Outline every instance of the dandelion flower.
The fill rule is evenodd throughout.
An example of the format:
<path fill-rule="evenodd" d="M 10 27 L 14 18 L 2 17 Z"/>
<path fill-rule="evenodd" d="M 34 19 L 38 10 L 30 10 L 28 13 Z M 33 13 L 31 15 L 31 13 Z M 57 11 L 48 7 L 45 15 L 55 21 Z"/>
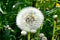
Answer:
<path fill-rule="evenodd" d="M 41 11 L 33 7 L 28 7 L 24 8 L 20 11 L 18 13 L 16 19 L 16 24 L 20 29 L 25 31 L 30 32 L 33 30 L 37 30 L 43 23 L 44 19 L 44 17 Z"/>
<path fill-rule="evenodd" d="M 45 36 L 43 33 L 40 33 L 39 37 L 40 35 L 40 39 L 41 38 Z"/>
<path fill-rule="evenodd" d="M 47 40 L 47 37 L 42 37 L 42 40 Z"/>
<path fill-rule="evenodd" d="M 58 15 L 53 15 L 53 17 L 54 19 L 58 17 Z"/>

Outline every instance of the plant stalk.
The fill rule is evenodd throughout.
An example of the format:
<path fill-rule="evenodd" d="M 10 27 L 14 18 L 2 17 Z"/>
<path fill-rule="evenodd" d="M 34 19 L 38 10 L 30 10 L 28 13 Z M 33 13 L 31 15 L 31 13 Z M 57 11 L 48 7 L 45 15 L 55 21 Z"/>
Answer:
<path fill-rule="evenodd" d="M 30 32 L 28 32 L 28 40 L 30 40 Z"/>
<path fill-rule="evenodd" d="M 53 31 L 52 40 L 54 40 L 54 36 L 56 27 L 56 20 L 54 20 L 54 24 Z"/>

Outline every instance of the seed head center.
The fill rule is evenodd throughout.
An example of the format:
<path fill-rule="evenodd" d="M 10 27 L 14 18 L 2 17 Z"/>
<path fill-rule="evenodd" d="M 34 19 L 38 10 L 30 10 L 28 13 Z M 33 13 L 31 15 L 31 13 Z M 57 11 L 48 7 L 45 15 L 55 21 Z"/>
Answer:
<path fill-rule="evenodd" d="M 35 19 L 33 15 L 28 15 L 26 18 L 26 22 L 28 23 L 32 23 Z"/>

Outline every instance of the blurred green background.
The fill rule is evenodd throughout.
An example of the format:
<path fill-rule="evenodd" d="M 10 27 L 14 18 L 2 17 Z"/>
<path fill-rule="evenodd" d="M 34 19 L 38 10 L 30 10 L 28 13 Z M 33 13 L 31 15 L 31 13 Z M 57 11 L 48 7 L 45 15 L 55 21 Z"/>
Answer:
<path fill-rule="evenodd" d="M 60 34 L 60 7 L 56 7 L 56 3 L 59 3 L 60 5 L 60 1 L 56 0 L 36 0 L 38 1 L 32 0 L 0 0 L 0 40 L 21 40 L 22 37 L 23 40 L 27 40 L 27 35 L 25 36 L 21 36 L 21 30 L 17 27 L 16 22 L 16 15 L 18 14 L 18 10 L 19 12 L 22 8 L 30 6 L 35 7 L 40 10 L 41 10 L 44 16 L 44 22 L 42 28 L 40 28 L 36 31 L 38 32 L 34 34 L 31 33 L 31 39 L 35 40 L 39 40 L 39 35 L 37 34 L 41 33 L 44 33 L 48 40 L 51 40 L 52 39 L 53 29 L 53 25 L 54 27 L 53 23 L 54 19 L 53 20 L 53 15 L 58 15 L 57 22 L 57 26 L 56 31 L 54 35 L 55 35 L 55 40 L 57 35 L 58 37 Z M 8 24 L 11 29 L 7 29 L 6 27 L 7 27 Z"/>

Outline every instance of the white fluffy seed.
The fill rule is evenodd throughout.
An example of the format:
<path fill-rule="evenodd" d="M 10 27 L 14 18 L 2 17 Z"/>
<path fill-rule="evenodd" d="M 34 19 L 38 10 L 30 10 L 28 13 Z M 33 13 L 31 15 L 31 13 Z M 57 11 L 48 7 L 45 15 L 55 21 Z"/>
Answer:
<path fill-rule="evenodd" d="M 31 30 L 31 33 L 36 33 L 36 30 Z"/>
<path fill-rule="evenodd" d="M 28 33 L 25 31 L 21 31 L 21 35 L 26 35 Z"/>
<path fill-rule="evenodd" d="M 8 26 L 8 30 L 11 30 L 10 26 L 9 28 Z"/>
<path fill-rule="evenodd" d="M 47 40 L 47 37 L 42 37 L 42 40 Z"/>
<path fill-rule="evenodd" d="M 54 19 L 58 17 L 58 15 L 53 15 L 53 17 Z"/>
<path fill-rule="evenodd" d="M 42 33 L 40 33 L 39 37 L 40 35 L 40 38 L 44 37 L 44 34 Z"/>

